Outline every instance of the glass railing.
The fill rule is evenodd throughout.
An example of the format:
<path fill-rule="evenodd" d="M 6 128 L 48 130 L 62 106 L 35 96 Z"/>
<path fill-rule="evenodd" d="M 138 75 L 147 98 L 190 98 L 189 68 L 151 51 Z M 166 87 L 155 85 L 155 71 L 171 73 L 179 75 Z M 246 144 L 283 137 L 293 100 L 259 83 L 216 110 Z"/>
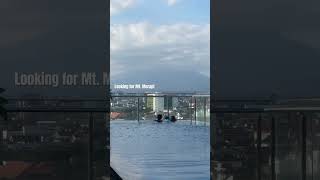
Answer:
<path fill-rule="evenodd" d="M 177 120 L 189 120 L 195 123 L 199 123 L 210 124 L 210 97 L 205 95 L 189 96 L 158 95 L 146 95 L 144 96 L 113 96 L 111 102 L 111 120 L 135 120 L 139 121 L 148 120 L 155 120 L 157 115 L 159 114 L 163 115 L 163 118 L 168 117 L 175 116 Z"/>
<path fill-rule="evenodd" d="M 320 179 L 320 108 L 297 107 L 281 108 L 264 108 L 260 106 L 246 106 L 231 108 L 215 108 L 211 115 L 211 130 L 212 160 L 211 165 L 212 179 L 221 180 L 292 180 L 309 180 Z M 8 108 L 8 116 L 0 121 L 1 132 L 1 157 L 2 167 L 11 160 L 20 161 L 47 161 L 52 165 L 53 158 L 59 166 L 56 173 L 62 175 L 66 172 L 77 172 L 78 168 L 71 165 L 80 163 L 82 158 L 72 158 L 72 152 L 67 156 L 62 156 L 64 150 L 69 150 L 76 147 L 80 147 L 82 141 L 87 145 L 82 148 L 84 153 L 88 152 L 90 143 L 92 148 L 101 141 L 93 141 L 103 132 L 99 130 L 95 133 L 95 128 L 103 127 L 91 122 L 104 122 L 109 118 L 105 100 L 51 100 L 43 101 L 25 100 L 9 101 Z M 162 114 L 169 117 L 174 115 L 179 120 L 188 120 L 194 123 L 209 124 L 210 115 L 209 111 L 210 103 L 208 96 L 179 96 L 167 95 L 153 96 L 113 96 L 111 102 L 111 120 L 118 120 L 122 119 L 140 121 L 154 120 L 157 114 Z M 94 159 L 98 156 L 88 154 L 82 157 Z M 42 153 L 48 144 L 50 154 Z M 19 155 L 13 151 L 26 153 Z M 93 162 L 92 167 L 100 162 Z M 82 149 L 77 148 L 77 154 Z M 97 170 L 88 173 L 97 173 Z M 74 157 L 80 156 L 75 153 Z M 72 171 L 72 167 L 77 169 Z"/>
<path fill-rule="evenodd" d="M 53 172 L 48 173 L 47 176 L 42 174 L 43 177 L 49 177 L 53 174 L 58 177 L 63 177 L 68 174 L 71 179 L 80 179 L 85 176 L 92 180 L 96 177 L 101 177 L 104 172 L 105 162 L 101 157 L 106 155 L 105 151 L 109 152 L 109 137 L 105 138 L 107 139 L 106 147 L 102 142 L 106 139 L 101 139 L 102 134 L 109 134 L 105 130 L 109 131 L 109 126 L 105 129 L 103 125 L 108 120 L 121 120 L 119 119 L 140 121 L 155 120 L 156 114 L 161 114 L 165 117 L 175 116 L 178 121 L 189 121 L 193 124 L 209 125 L 210 119 L 210 105 L 209 96 L 197 96 L 150 95 L 146 96 L 113 96 L 111 102 L 104 99 L 61 99 L 39 98 L 9 99 L 9 103 L 5 106 L 8 112 L 6 117 L 0 119 L 0 124 L 1 136 L 0 141 L 1 151 L 0 161 L 3 166 L 0 165 L 0 168 L 9 168 L 13 163 L 17 163 L 31 167 L 25 171 L 25 176 L 35 176 L 33 167 L 43 166 L 47 168 L 52 168 Z"/>
<path fill-rule="evenodd" d="M 9 102 L 6 106 L 7 112 L 6 116 L 0 118 L 0 128 L 1 132 L 0 143 L 0 171 L 4 172 L 8 171 L 10 174 L 5 173 L 1 178 L 12 177 L 22 177 L 30 180 L 39 178 L 44 179 L 49 179 L 54 177 L 54 179 L 94 179 L 109 176 L 109 169 L 106 170 L 105 162 L 109 160 L 109 137 L 107 136 L 109 128 L 105 126 L 109 116 L 106 106 L 106 100 L 86 99 L 9 99 Z M 12 169 L 15 167 L 21 167 L 25 168 L 22 174 L 17 168 Z"/>
<path fill-rule="evenodd" d="M 271 109 L 244 109 L 240 110 L 216 109 L 213 113 L 211 128 L 212 160 L 211 164 L 212 172 L 212 179 L 221 180 L 226 180 L 230 179 L 237 180 L 305 180 L 320 179 L 319 167 L 320 167 L 320 108 L 273 108 Z"/>

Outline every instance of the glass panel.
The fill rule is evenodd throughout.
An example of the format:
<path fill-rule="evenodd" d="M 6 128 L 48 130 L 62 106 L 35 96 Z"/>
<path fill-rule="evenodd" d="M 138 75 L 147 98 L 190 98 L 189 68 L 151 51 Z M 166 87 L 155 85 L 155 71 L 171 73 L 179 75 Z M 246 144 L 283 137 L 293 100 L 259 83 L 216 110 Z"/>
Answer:
<path fill-rule="evenodd" d="M 167 96 L 169 97 L 165 97 L 165 106 L 167 110 L 165 111 L 166 116 L 169 109 L 169 116 L 174 116 L 178 119 L 176 120 L 190 120 L 193 118 L 194 112 L 192 101 L 192 97 L 187 97 L 171 96 Z"/>
<path fill-rule="evenodd" d="M 173 100 L 173 115 L 175 115 L 178 119 L 183 120 L 192 120 L 194 114 L 194 110 L 192 104 L 192 98 L 190 97 L 174 97 Z"/>
<path fill-rule="evenodd" d="M 271 180 L 272 178 L 271 159 L 271 152 L 272 138 L 271 114 L 269 113 L 262 113 L 261 116 L 261 152 L 260 157 L 261 175 L 261 179 L 264 180 Z"/>
<path fill-rule="evenodd" d="M 311 180 L 320 179 L 320 113 L 313 113 L 310 115 L 311 114 L 308 115 L 307 124 L 307 150 L 306 163 L 307 167 L 306 170 L 307 176 L 307 180 Z"/>
<path fill-rule="evenodd" d="M 110 149 L 108 149 L 109 143 L 109 132 L 108 133 L 109 129 L 110 128 L 105 125 L 111 123 L 105 123 L 110 120 L 106 118 L 108 114 L 104 113 L 93 113 L 93 122 L 94 120 L 93 129 L 93 164 L 92 162 L 93 169 L 93 179 L 104 179 L 100 177 L 106 176 L 105 175 L 105 173 L 108 172 L 105 168 L 109 167 L 110 157 Z M 109 177 L 108 175 L 105 177 Z"/>
<path fill-rule="evenodd" d="M 6 178 L 22 176 L 26 179 L 49 179 L 53 178 L 58 179 L 87 179 L 88 175 L 88 122 L 89 118 L 88 113 L 62 113 L 58 112 L 46 113 L 8 113 L 8 121 L 0 126 L 2 143 L 0 162 L 0 178 Z M 18 169 L 24 169 L 23 173 Z"/>
<path fill-rule="evenodd" d="M 155 97 L 149 96 L 151 97 L 139 97 L 139 119 L 142 120 L 155 120 L 157 114 L 162 114 L 164 119 L 167 115 L 170 119 L 171 116 L 175 116 L 177 120 L 192 120 L 194 117 L 194 104 L 192 101 L 192 97 L 167 96 L 161 97 Z M 136 101 L 138 101 L 138 97 L 136 97 Z M 206 117 L 209 119 L 210 115 Z M 163 103 L 159 102 L 163 100 Z M 160 107 L 156 107 L 160 105 L 162 105 Z"/>
<path fill-rule="evenodd" d="M 210 98 L 208 97 L 195 97 L 196 103 L 196 120 L 201 122 L 204 123 L 209 123 L 210 115 Z"/>
<path fill-rule="evenodd" d="M 136 97 L 113 97 L 111 101 L 111 120 L 123 119 L 124 120 L 138 120 L 138 98 Z"/>
<path fill-rule="evenodd" d="M 257 144 L 257 125 L 258 115 L 251 113 L 221 113 L 216 114 L 214 127 L 216 132 L 215 135 L 213 155 L 213 179 L 221 180 L 225 179 L 242 180 L 253 180 L 257 179 Z"/>
<path fill-rule="evenodd" d="M 302 162 L 301 150 L 302 145 L 301 138 L 302 135 L 301 126 L 302 119 L 299 114 L 293 113 L 278 113 L 274 116 L 276 117 L 275 125 L 276 141 L 275 146 L 276 150 L 275 165 L 276 180 L 300 180 L 302 176 L 301 164 Z"/>

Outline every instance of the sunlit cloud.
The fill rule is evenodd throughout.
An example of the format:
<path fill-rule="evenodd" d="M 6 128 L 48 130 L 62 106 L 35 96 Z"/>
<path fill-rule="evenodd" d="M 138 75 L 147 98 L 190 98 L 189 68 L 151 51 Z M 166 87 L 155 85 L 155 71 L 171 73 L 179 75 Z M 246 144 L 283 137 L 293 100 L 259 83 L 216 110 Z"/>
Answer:
<path fill-rule="evenodd" d="M 178 3 L 180 1 L 178 0 L 167 0 L 168 5 L 171 6 L 172 6 Z"/>
<path fill-rule="evenodd" d="M 136 0 L 111 0 L 110 3 L 110 12 L 111 16 L 119 13 L 131 7 L 135 4 Z"/>

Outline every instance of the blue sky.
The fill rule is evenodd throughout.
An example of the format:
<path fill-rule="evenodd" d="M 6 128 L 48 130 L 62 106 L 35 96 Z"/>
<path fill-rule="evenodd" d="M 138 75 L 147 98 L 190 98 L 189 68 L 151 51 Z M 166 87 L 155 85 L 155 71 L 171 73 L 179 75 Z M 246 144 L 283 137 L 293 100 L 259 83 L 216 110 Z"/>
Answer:
<path fill-rule="evenodd" d="M 135 4 L 133 4 L 124 11 L 113 16 L 112 15 L 111 22 L 114 23 L 129 23 L 142 21 L 146 21 L 151 22 L 155 24 L 170 24 L 178 22 L 201 23 L 210 23 L 210 0 L 179 0 L 173 5 L 169 5 L 167 0 L 136 0 Z"/>
<path fill-rule="evenodd" d="M 170 90 L 166 87 L 179 87 L 179 90 L 191 90 L 207 91 L 209 87 L 210 67 L 210 0 L 111 0 L 111 28 L 110 26 L 111 34 L 111 52 L 111 82 L 122 83 L 142 83 L 155 84 L 159 90 Z M 194 82 L 189 82 L 192 78 Z M 175 75 L 179 72 L 179 76 Z M 192 87 L 188 85 L 192 83 Z M 173 88 L 172 90 L 178 90 Z"/>

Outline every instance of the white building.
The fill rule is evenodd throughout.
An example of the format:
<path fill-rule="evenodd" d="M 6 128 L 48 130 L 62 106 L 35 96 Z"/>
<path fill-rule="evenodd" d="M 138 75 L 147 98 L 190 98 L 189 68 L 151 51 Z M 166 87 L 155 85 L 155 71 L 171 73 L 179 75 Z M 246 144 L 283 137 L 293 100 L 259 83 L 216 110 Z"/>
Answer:
<path fill-rule="evenodd" d="M 152 103 L 152 110 L 155 112 L 163 112 L 164 110 L 164 97 L 158 97 L 156 96 L 161 96 L 161 94 L 149 94 L 146 96 L 154 96 L 149 98 L 152 98 L 152 101 L 149 102 Z"/>

